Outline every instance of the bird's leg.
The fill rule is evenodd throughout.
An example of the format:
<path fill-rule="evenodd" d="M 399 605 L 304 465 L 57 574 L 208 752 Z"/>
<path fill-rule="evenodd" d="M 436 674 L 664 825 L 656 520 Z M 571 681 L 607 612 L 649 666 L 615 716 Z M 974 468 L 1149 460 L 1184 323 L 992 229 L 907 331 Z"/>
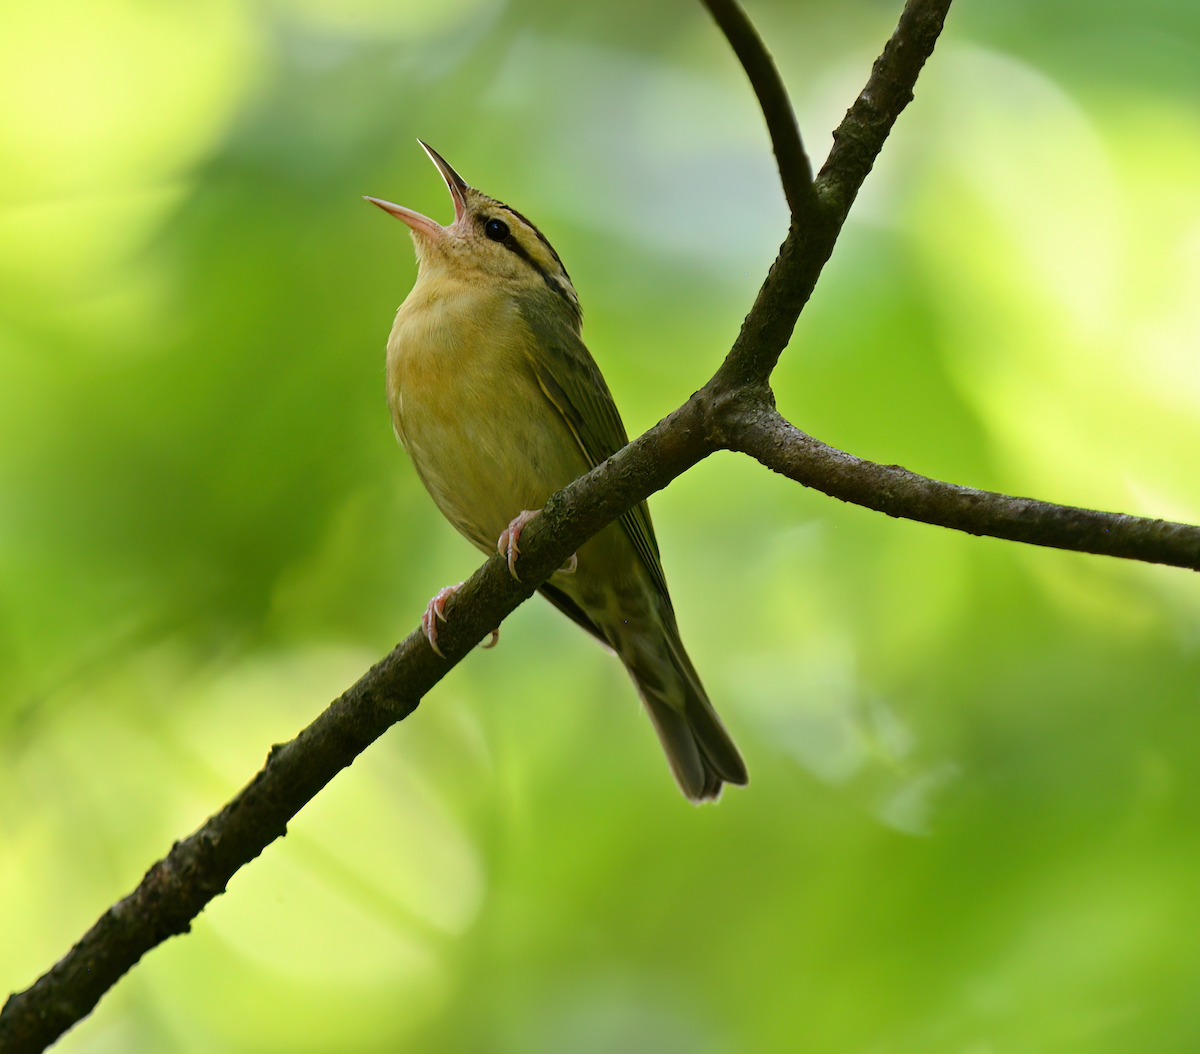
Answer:
<path fill-rule="evenodd" d="M 446 622 L 444 608 L 447 601 L 464 583 L 460 582 L 454 585 L 449 585 L 441 589 L 430 599 L 424 612 L 421 617 L 421 625 L 424 633 L 432 649 L 439 657 L 446 658 L 437 644 L 437 621 Z"/>
<path fill-rule="evenodd" d="M 515 567 L 516 560 L 520 553 L 518 542 L 521 531 L 538 514 L 539 510 L 523 510 L 512 520 L 507 528 L 500 535 L 497 544 L 497 550 L 500 555 L 506 557 L 509 569 L 513 577 L 519 580 Z M 558 573 L 571 574 L 575 573 L 578 563 L 576 554 L 572 554 L 566 562 L 558 569 Z"/>

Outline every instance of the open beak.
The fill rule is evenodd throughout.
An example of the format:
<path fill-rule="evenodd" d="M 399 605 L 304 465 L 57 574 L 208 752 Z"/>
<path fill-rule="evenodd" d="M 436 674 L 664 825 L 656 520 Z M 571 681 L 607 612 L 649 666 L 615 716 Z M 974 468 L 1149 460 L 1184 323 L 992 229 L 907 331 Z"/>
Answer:
<path fill-rule="evenodd" d="M 418 139 L 418 141 L 440 172 L 451 194 L 455 211 L 455 222 L 461 220 L 467 209 L 465 197 L 468 185 L 439 154 L 427 144 Z M 445 229 L 431 219 L 413 210 L 370 196 L 364 196 L 366 200 L 371 202 L 407 224 L 412 230 L 421 232 L 431 237 L 439 237 Z"/>
<path fill-rule="evenodd" d="M 437 152 L 427 144 L 418 139 L 419 143 L 438 169 L 446 183 L 453 199 L 455 211 L 455 222 L 461 220 L 466 210 L 466 203 L 465 196 L 469 186 Z"/>
<path fill-rule="evenodd" d="M 435 238 L 442 234 L 443 228 L 433 220 L 415 211 L 384 200 L 369 196 L 364 196 L 365 200 L 369 201 L 407 224 L 413 231 L 422 233 Z"/>

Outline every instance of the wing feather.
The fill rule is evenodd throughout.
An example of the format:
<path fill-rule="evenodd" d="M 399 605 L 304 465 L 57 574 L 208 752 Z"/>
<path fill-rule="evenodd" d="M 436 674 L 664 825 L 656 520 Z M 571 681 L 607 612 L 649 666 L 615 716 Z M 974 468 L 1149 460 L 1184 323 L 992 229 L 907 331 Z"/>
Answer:
<path fill-rule="evenodd" d="M 573 323 L 548 298 L 538 295 L 521 314 L 533 332 L 534 338 L 530 352 L 530 364 L 541 390 L 563 418 L 591 467 L 597 466 L 628 443 L 627 433 L 606 382 Z M 620 517 L 621 524 L 667 605 L 671 605 L 648 507 L 643 501 Z"/>

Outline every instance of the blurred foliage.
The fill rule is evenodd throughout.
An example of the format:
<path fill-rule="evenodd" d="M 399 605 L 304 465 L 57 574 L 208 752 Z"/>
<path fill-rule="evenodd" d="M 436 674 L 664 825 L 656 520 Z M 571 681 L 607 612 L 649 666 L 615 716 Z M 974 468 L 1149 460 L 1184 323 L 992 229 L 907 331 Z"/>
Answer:
<path fill-rule="evenodd" d="M 382 342 L 415 271 L 405 231 L 359 198 L 374 193 L 446 219 L 450 203 L 414 138 L 427 138 L 474 183 L 534 216 L 567 261 L 588 311 L 585 334 L 636 433 L 705 381 L 728 346 L 786 227 L 770 154 L 744 78 L 698 4 L 464 0 L 51 0 L 0 8 L 0 903 L 0 991 L 26 987 L 161 854 L 249 779 L 271 743 L 290 736 L 414 624 L 427 596 L 479 562 L 434 510 L 392 438 L 382 395 Z M 661 542 L 688 646 L 750 764 L 753 783 L 710 809 L 683 803 L 619 665 L 540 600 L 513 615 L 498 651 L 476 654 L 312 804 L 181 938 L 151 953 L 59 1047 L 73 1052 L 769 1052 L 939 1054 L 1197 1049 L 1200 940 L 1200 594 L 1193 575 L 971 538 L 838 505 L 729 454 L 708 460 L 653 501 Z M 855 453 L 958 482 L 1128 512 L 1200 521 L 1200 10 L 1193 0 L 961 2 L 857 208 L 777 375 L 780 408 L 802 427 Z M 899 0 L 760 2 L 750 7 L 792 87 L 810 149 L 818 160 L 897 16 Z"/>

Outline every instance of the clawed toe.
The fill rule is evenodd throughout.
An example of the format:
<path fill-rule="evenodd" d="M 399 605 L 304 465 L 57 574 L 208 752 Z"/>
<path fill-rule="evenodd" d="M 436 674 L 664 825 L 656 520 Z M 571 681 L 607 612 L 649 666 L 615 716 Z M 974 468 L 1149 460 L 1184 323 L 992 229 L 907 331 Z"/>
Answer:
<path fill-rule="evenodd" d="M 516 561 L 520 554 L 518 543 L 521 531 L 538 514 L 538 510 L 523 510 L 513 519 L 505 530 L 500 535 L 497 544 L 497 550 L 500 555 L 506 557 L 510 574 L 519 581 L 515 568 Z"/>
<path fill-rule="evenodd" d="M 441 589 L 430 600 L 421 617 L 421 623 L 422 629 L 433 651 L 440 657 L 445 658 L 444 654 L 437 645 L 438 630 L 437 625 L 438 621 L 446 622 L 444 611 L 446 601 L 462 586 L 461 582 L 454 585 L 449 585 Z"/>
<path fill-rule="evenodd" d="M 461 582 L 454 585 L 449 585 L 440 590 L 429 602 L 421 617 L 422 629 L 433 651 L 440 657 L 446 657 L 437 644 L 438 630 L 437 623 L 447 621 L 444 611 L 446 602 L 464 584 Z M 497 627 L 491 631 L 491 639 L 487 642 L 479 646 L 488 649 L 495 647 L 499 639 L 500 631 Z"/>

